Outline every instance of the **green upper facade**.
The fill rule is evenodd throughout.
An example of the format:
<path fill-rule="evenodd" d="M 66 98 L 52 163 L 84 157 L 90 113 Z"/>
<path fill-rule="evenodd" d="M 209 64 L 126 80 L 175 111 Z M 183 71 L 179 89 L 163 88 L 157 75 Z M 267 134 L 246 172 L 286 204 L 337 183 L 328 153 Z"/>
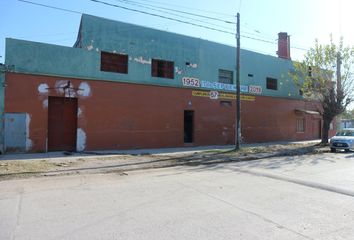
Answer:
<path fill-rule="evenodd" d="M 11 39 L 6 40 L 6 55 L 5 64 L 10 67 L 16 72 L 45 75 L 49 75 L 97 80 L 176 87 L 191 88 L 231 92 L 235 92 L 236 60 L 236 49 L 230 46 L 186 36 L 106 19 L 84 14 L 82 17 L 77 41 L 73 47 L 68 47 Z M 265 55 L 241 49 L 241 69 L 240 74 L 243 93 L 258 94 L 268 96 L 294 98 L 301 98 L 299 91 L 288 76 L 288 72 L 292 67 L 292 61 Z M 118 59 L 120 63 L 110 66 L 112 60 Z"/>

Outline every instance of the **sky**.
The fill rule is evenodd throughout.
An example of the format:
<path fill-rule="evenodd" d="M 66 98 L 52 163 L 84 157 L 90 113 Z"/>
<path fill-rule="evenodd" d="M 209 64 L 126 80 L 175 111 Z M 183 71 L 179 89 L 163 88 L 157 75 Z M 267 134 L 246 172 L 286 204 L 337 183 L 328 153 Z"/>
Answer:
<path fill-rule="evenodd" d="M 88 0 L 27 0 L 32 2 L 70 10 L 76 12 L 71 12 L 44 7 L 15 0 L 1 0 L 0 6 L 2 10 L 0 25 L 0 64 L 5 62 L 5 38 L 15 38 L 48 43 L 67 46 L 72 46 L 76 39 L 80 21 L 80 12 L 121 21 L 218 42 L 232 46 L 236 45 L 235 34 L 236 24 L 228 24 L 223 21 L 236 21 L 236 13 L 240 12 L 241 48 L 275 56 L 277 49 L 276 41 L 278 32 L 287 32 L 291 37 L 291 57 L 295 60 L 301 60 L 307 49 L 314 45 L 314 40 L 318 39 L 321 43 L 329 43 L 330 33 L 337 42 L 342 35 L 346 44 L 351 46 L 354 42 L 354 33 L 351 29 L 351 25 L 354 21 L 354 16 L 352 12 L 354 5 L 354 1 L 348 0 L 224 0 L 213 1 L 207 0 L 171 0 L 167 1 L 159 0 L 102 0 L 102 1 L 126 7 L 179 19 L 185 21 L 210 27 L 229 32 L 225 33 L 206 29 L 182 23 L 106 5 Z M 191 15 L 184 15 L 178 11 L 182 11 L 206 16 L 223 20 L 219 21 L 208 19 L 201 19 Z M 150 8 L 156 7 L 174 9 L 173 15 L 164 13 L 165 9 L 159 9 L 158 13 Z M 144 4 L 143 9 L 140 4 Z"/>
<path fill-rule="evenodd" d="M 62 10 L 45 7 L 17 0 L 0 0 L 0 63 L 5 63 L 5 38 L 13 38 L 73 47 L 76 39 L 81 17 L 81 13 L 85 13 L 106 18 L 204 39 L 229 45 L 236 46 L 236 14 L 240 12 L 241 48 L 268 55 L 276 56 L 277 46 L 277 37 L 279 32 L 287 32 L 291 39 L 291 59 L 296 60 L 301 60 L 308 49 L 312 47 L 317 39 L 324 44 L 329 43 L 331 34 L 335 42 L 339 41 L 340 37 L 344 38 L 345 45 L 354 46 L 354 32 L 351 25 L 354 21 L 354 1 L 350 0 L 221 0 L 214 1 L 208 0 L 170 0 L 166 1 L 160 0 L 99 0 L 104 2 L 180 20 L 186 22 L 220 30 L 225 32 L 216 31 L 162 18 L 107 5 L 89 0 L 23 0 L 35 3 L 63 9 Z M 200 18 L 194 15 L 202 15 L 213 19 Z M 193 13 L 187 15 L 181 12 Z"/>

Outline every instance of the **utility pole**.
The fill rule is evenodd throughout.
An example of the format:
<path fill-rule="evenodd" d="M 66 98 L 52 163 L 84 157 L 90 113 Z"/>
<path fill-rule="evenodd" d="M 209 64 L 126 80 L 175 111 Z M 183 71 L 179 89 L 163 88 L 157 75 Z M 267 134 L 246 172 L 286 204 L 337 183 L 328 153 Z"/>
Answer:
<path fill-rule="evenodd" d="M 241 14 L 237 13 L 237 20 L 236 25 L 237 30 L 236 35 L 237 46 L 236 47 L 236 123 L 235 150 L 239 150 L 240 148 L 240 141 L 241 133 L 240 129 L 241 109 L 240 90 L 240 15 Z"/>

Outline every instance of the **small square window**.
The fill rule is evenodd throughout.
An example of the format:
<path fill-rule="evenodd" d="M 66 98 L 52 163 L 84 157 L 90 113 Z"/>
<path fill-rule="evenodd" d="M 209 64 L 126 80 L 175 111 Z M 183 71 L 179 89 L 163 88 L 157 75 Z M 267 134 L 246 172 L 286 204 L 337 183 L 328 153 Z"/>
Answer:
<path fill-rule="evenodd" d="M 222 101 L 224 100 L 220 101 L 220 106 L 223 107 L 231 107 L 232 106 L 232 102 L 230 101 Z"/>
<path fill-rule="evenodd" d="M 266 88 L 269 89 L 273 90 L 277 90 L 277 79 L 268 77 L 266 79 Z"/>
<path fill-rule="evenodd" d="M 174 63 L 175 62 L 162 60 L 152 59 L 152 66 L 151 75 L 154 77 L 167 78 L 174 79 Z"/>
<path fill-rule="evenodd" d="M 114 72 L 126 74 L 128 73 L 128 55 L 123 54 L 119 54 L 106 52 L 101 52 L 101 65 L 100 69 L 101 71 Z"/>
<path fill-rule="evenodd" d="M 304 133 L 305 131 L 305 119 L 303 118 L 297 118 L 296 121 L 296 132 L 300 133 Z"/>
<path fill-rule="evenodd" d="M 228 84 L 233 84 L 233 71 L 219 69 L 219 78 L 218 82 Z"/>

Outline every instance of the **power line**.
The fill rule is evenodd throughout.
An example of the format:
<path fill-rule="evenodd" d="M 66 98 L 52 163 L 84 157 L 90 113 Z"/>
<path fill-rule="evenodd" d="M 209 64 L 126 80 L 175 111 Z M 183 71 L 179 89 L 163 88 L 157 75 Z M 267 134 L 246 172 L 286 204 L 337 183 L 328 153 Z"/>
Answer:
<path fill-rule="evenodd" d="M 272 44 L 276 44 L 276 42 L 272 41 L 270 41 L 258 38 L 248 36 L 244 35 L 241 35 L 241 37 L 242 37 L 254 40 L 263 42 Z"/>
<path fill-rule="evenodd" d="M 143 11 L 126 7 L 101 1 L 97 0 L 89 0 L 91 1 L 99 3 L 106 5 L 123 9 L 136 12 L 145 14 L 170 20 L 172 21 L 176 21 L 182 23 L 192 25 L 198 27 L 204 28 L 210 30 L 216 31 L 228 34 L 235 35 L 235 33 L 234 32 L 226 31 L 219 29 L 198 24 L 173 18 L 160 15 Z M 18 1 L 43 7 L 54 9 L 71 13 L 79 14 L 83 14 L 84 13 L 73 10 L 62 8 L 34 2 L 25 0 L 18 0 Z M 249 36 L 242 34 L 239 36 L 249 39 L 266 43 L 272 44 L 276 44 L 276 42 L 271 41 L 259 38 Z M 305 51 L 308 51 L 308 49 L 293 46 L 292 48 Z M 246 33 L 249 34 L 251 33 Z"/>
<path fill-rule="evenodd" d="M 291 46 L 291 48 L 305 51 L 309 51 L 310 50 L 305 48 L 299 47 Z"/>
<path fill-rule="evenodd" d="M 138 2 L 127 0 L 116 0 L 114 1 L 124 2 L 129 4 L 133 4 L 134 3 L 135 5 L 139 4 L 140 6 L 143 5 L 152 7 L 166 10 L 180 13 L 189 15 L 203 18 L 217 21 L 229 24 L 236 24 L 236 22 L 231 21 L 227 21 L 223 19 L 217 18 L 212 17 L 198 14 L 193 13 L 184 11 L 182 11 L 175 9 L 168 8 L 155 6 L 150 4 L 136 3 Z"/>
<path fill-rule="evenodd" d="M 145 2 L 155 3 L 156 4 L 165 6 L 167 5 L 176 7 L 182 9 L 187 9 L 200 12 L 209 13 L 216 15 L 230 17 L 235 18 L 235 15 L 229 14 L 213 11 L 204 10 L 195 8 L 192 8 L 175 4 L 168 3 L 164 2 L 153 1 L 149 0 L 142 0 Z"/>
<path fill-rule="evenodd" d="M 170 20 L 179 22 L 203 28 L 210 30 L 216 31 L 233 35 L 235 35 L 235 33 L 233 32 L 226 31 L 207 26 L 194 23 L 174 18 L 164 16 L 157 14 L 152 13 L 131 8 L 126 7 L 119 5 L 106 2 L 98 0 L 89 0 L 91 1 L 105 5 L 109 6 L 123 9 L 136 12 L 145 14 Z M 274 42 L 267 40 L 253 37 L 245 35 L 241 35 L 242 37 L 267 43 L 274 44 L 276 44 Z"/>
<path fill-rule="evenodd" d="M 18 1 L 26 3 L 40 6 L 53 9 L 64 11 L 72 13 L 79 14 L 80 14 L 81 16 L 82 12 L 80 12 L 72 10 L 56 7 L 43 4 L 33 2 L 24 0 L 18 0 Z"/>
<path fill-rule="evenodd" d="M 131 8 L 122 6 L 120 5 L 109 3 L 103 1 L 97 0 L 90 0 L 90 1 L 102 4 L 109 6 L 123 9 L 140 13 L 146 14 L 152 16 L 158 17 L 166 19 L 173 21 L 177 21 L 178 22 L 187 24 L 203 28 L 228 34 L 235 35 L 235 33 L 233 32 L 226 31 L 211 27 L 186 21 L 169 17 L 164 16 L 157 14 L 152 13 Z"/>
<path fill-rule="evenodd" d="M 133 2 L 135 1 L 120 0 L 116 0 L 114 1 L 120 2 L 124 4 L 127 4 L 140 7 L 143 8 L 167 14 L 178 17 L 195 21 L 210 25 L 225 29 L 230 30 L 232 29 L 230 28 L 229 28 L 215 24 L 197 19 L 188 17 L 173 13 L 169 12 L 173 10 L 164 11 L 159 9 L 163 9 L 165 8 L 155 7 L 149 7 L 143 6 L 147 4 L 141 4 Z M 194 16 L 196 15 L 191 13 L 189 14 L 187 12 L 183 12 L 183 14 L 187 14 L 190 15 Z M 178 12 L 182 12 L 180 11 L 175 11 Z M 200 16 L 202 15 L 197 15 Z"/>

